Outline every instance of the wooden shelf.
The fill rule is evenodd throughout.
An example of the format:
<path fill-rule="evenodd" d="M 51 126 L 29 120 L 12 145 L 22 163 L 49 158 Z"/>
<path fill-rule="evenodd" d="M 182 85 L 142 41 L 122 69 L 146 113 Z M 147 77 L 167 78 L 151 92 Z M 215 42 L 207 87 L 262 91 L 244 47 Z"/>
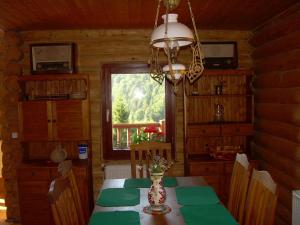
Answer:
<path fill-rule="evenodd" d="M 38 81 L 57 80 L 78 80 L 83 79 L 81 80 L 86 80 L 88 79 L 88 75 L 86 74 L 47 74 L 43 75 L 30 75 L 20 76 L 18 80 L 19 80 L 19 82 Z"/>
<path fill-rule="evenodd" d="M 89 76 L 86 74 L 54 74 L 56 75 L 48 74 L 43 75 L 34 75 L 22 76 L 18 79 L 20 86 L 21 90 L 20 97 L 20 101 L 46 101 L 67 100 L 83 100 L 88 99 L 89 80 Z"/>
<path fill-rule="evenodd" d="M 230 75 L 231 76 L 251 76 L 253 75 L 253 71 L 251 70 L 241 69 L 237 69 L 219 70 L 213 70 L 205 69 L 203 73 L 203 76 L 226 76 Z"/>
<path fill-rule="evenodd" d="M 210 95 L 190 95 L 187 97 L 192 98 L 212 98 L 210 97 L 216 98 L 237 97 L 250 97 L 254 96 L 251 94 L 226 94 L 218 95 L 212 94 Z"/>
<path fill-rule="evenodd" d="M 195 123 L 190 122 L 186 125 L 193 126 L 221 126 L 238 125 L 252 125 L 252 122 L 243 121 L 231 122 L 233 121 L 215 122 L 211 121 L 213 122 L 203 123 L 199 122 L 195 122 Z"/>

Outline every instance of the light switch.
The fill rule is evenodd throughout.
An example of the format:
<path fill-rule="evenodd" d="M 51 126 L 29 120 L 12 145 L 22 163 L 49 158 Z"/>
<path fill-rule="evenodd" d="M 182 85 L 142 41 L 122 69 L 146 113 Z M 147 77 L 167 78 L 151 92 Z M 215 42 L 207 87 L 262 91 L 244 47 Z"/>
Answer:
<path fill-rule="evenodd" d="M 11 136 L 13 139 L 17 139 L 18 137 L 18 133 L 16 132 L 12 132 Z"/>

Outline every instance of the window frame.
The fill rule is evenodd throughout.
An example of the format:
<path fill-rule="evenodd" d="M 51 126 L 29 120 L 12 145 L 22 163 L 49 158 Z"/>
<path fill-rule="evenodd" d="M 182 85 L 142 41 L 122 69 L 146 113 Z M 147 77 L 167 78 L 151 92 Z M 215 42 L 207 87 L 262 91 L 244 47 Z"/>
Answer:
<path fill-rule="evenodd" d="M 111 74 L 119 74 L 142 73 L 149 73 L 149 68 L 148 64 L 142 63 L 111 63 L 107 64 L 103 64 L 102 67 L 101 85 L 102 89 L 102 140 L 103 160 L 117 160 L 130 159 L 130 151 L 121 150 L 119 151 L 114 151 L 112 141 L 112 107 L 111 84 Z M 171 142 L 172 146 L 172 154 L 174 158 L 175 153 L 174 148 L 175 150 L 175 120 L 175 109 L 174 111 L 175 103 L 175 97 L 173 91 L 172 85 L 168 80 L 165 84 L 165 102 L 166 106 L 165 110 L 166 130 L 166 142 Z M 107 108 L 109 111 L 109 115 L 107 115 Z"/>

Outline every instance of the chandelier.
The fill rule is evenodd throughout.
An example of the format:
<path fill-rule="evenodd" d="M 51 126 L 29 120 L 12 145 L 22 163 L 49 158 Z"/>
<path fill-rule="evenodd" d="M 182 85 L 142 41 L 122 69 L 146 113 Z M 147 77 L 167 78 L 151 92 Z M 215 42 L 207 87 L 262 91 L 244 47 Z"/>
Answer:
<path fill-rule="evenodd" d="M 176 85 L 186 76 L 191 84 L 194 82 L 202 75 L 204 68 L 202 60 L 203 56 L 201 51 L 201 47 L 190 2 L 191 1 L 187 0 L 187 3 L 193 27 L 193 31 L 183 24 L 178 22 L 178 14 L 169 13 L 179 5 L 180 0 L 163 0 L 164 5 L 166 9 L 165 13 L 162 17 L 165 22 L 159 26 L 157 25 L 160 8 L 162 0 L 160 0 L 159 0 L 155 20 L 154 31 L 152 32 L 150 45 L 151 53 L 149 61 L 150 67 L 150 76 L 161 85 L 165 77 L 174 84 L 174 88 L 176 91 Z M 179 50 L 184 47 L 191 47 L 192 57 L 188 70 L 184 65 L 179 62 L 177 58 Z M 159 61 L 160 51 L 161 49 L 167 57 L 167 64 L 162 67 Z"/>

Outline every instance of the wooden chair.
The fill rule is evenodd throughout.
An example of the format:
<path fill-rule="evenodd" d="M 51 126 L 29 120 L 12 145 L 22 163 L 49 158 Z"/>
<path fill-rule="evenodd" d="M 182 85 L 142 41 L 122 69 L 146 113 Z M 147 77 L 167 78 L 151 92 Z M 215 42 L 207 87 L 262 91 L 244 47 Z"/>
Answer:
<path fill-rule="evenodd" d="M 54 221 L 55 225 L 82 225 L 80 218 L 80 216 L 77 212 L 75 200 L 70 181 L 67 177 L 61 177 L 52 181 L 48 194 Z"/>
<path fill-rule="evenodd" d="M 270 175 L 267 171 L 258 171 L 254 169 L 250 183 L 245 210 L 246 210 L 245 221 L 244 225 L 274 225 L 275 212 L 277 203 L 278 194 L 277 193 L 276 184 L 273 180 Z"/>
<path fill-rule="evenodd" d="M 73 197 L 75 204 L 76 210 L 79 218 L 80 224 L 80 225 L 84 225 L 87 224 L 87 218 L 85 218 L 81 200 L 76 180 L 72 167 L 72 162 L 71 160 L 67 160 L 60 163 L 58 167 L 58 171 L 60 172 L 63 178 L 65 178 L 69 179 L 70 185 L 72 191 Z"/>
<path fill-rule="evenodd" d="M 171 160 L 172 162 L 171 149 L 171 143 L 157 142 L 142 142 L 144 143 L 137 144 L 133 144 L 130 146 L 131 162 L 131 174 L 132 178 L 137 178 L 137 167 L 138 169 L 138 177 L 142 178 L 146 176 L 147 177 L 149 177 L 149 164 L 151 163 L 151 159 L 156 155 L 159 155 L 163 157 L 170 162 Z M 170 168 L 167 172 L 168 175 L 172 175 L 172 168 Z"/>
<path fill-rule="evenodd" d="M 230 212 L 240 224 L 243 224 L 244 211 L 247 194 L 248 186 L 250 177 L 249 166 L 249 162 L 246 154 L 237 154 L 236 157 L 232 174 L 230 187 L 229 198 L 227 207 Z"/>

